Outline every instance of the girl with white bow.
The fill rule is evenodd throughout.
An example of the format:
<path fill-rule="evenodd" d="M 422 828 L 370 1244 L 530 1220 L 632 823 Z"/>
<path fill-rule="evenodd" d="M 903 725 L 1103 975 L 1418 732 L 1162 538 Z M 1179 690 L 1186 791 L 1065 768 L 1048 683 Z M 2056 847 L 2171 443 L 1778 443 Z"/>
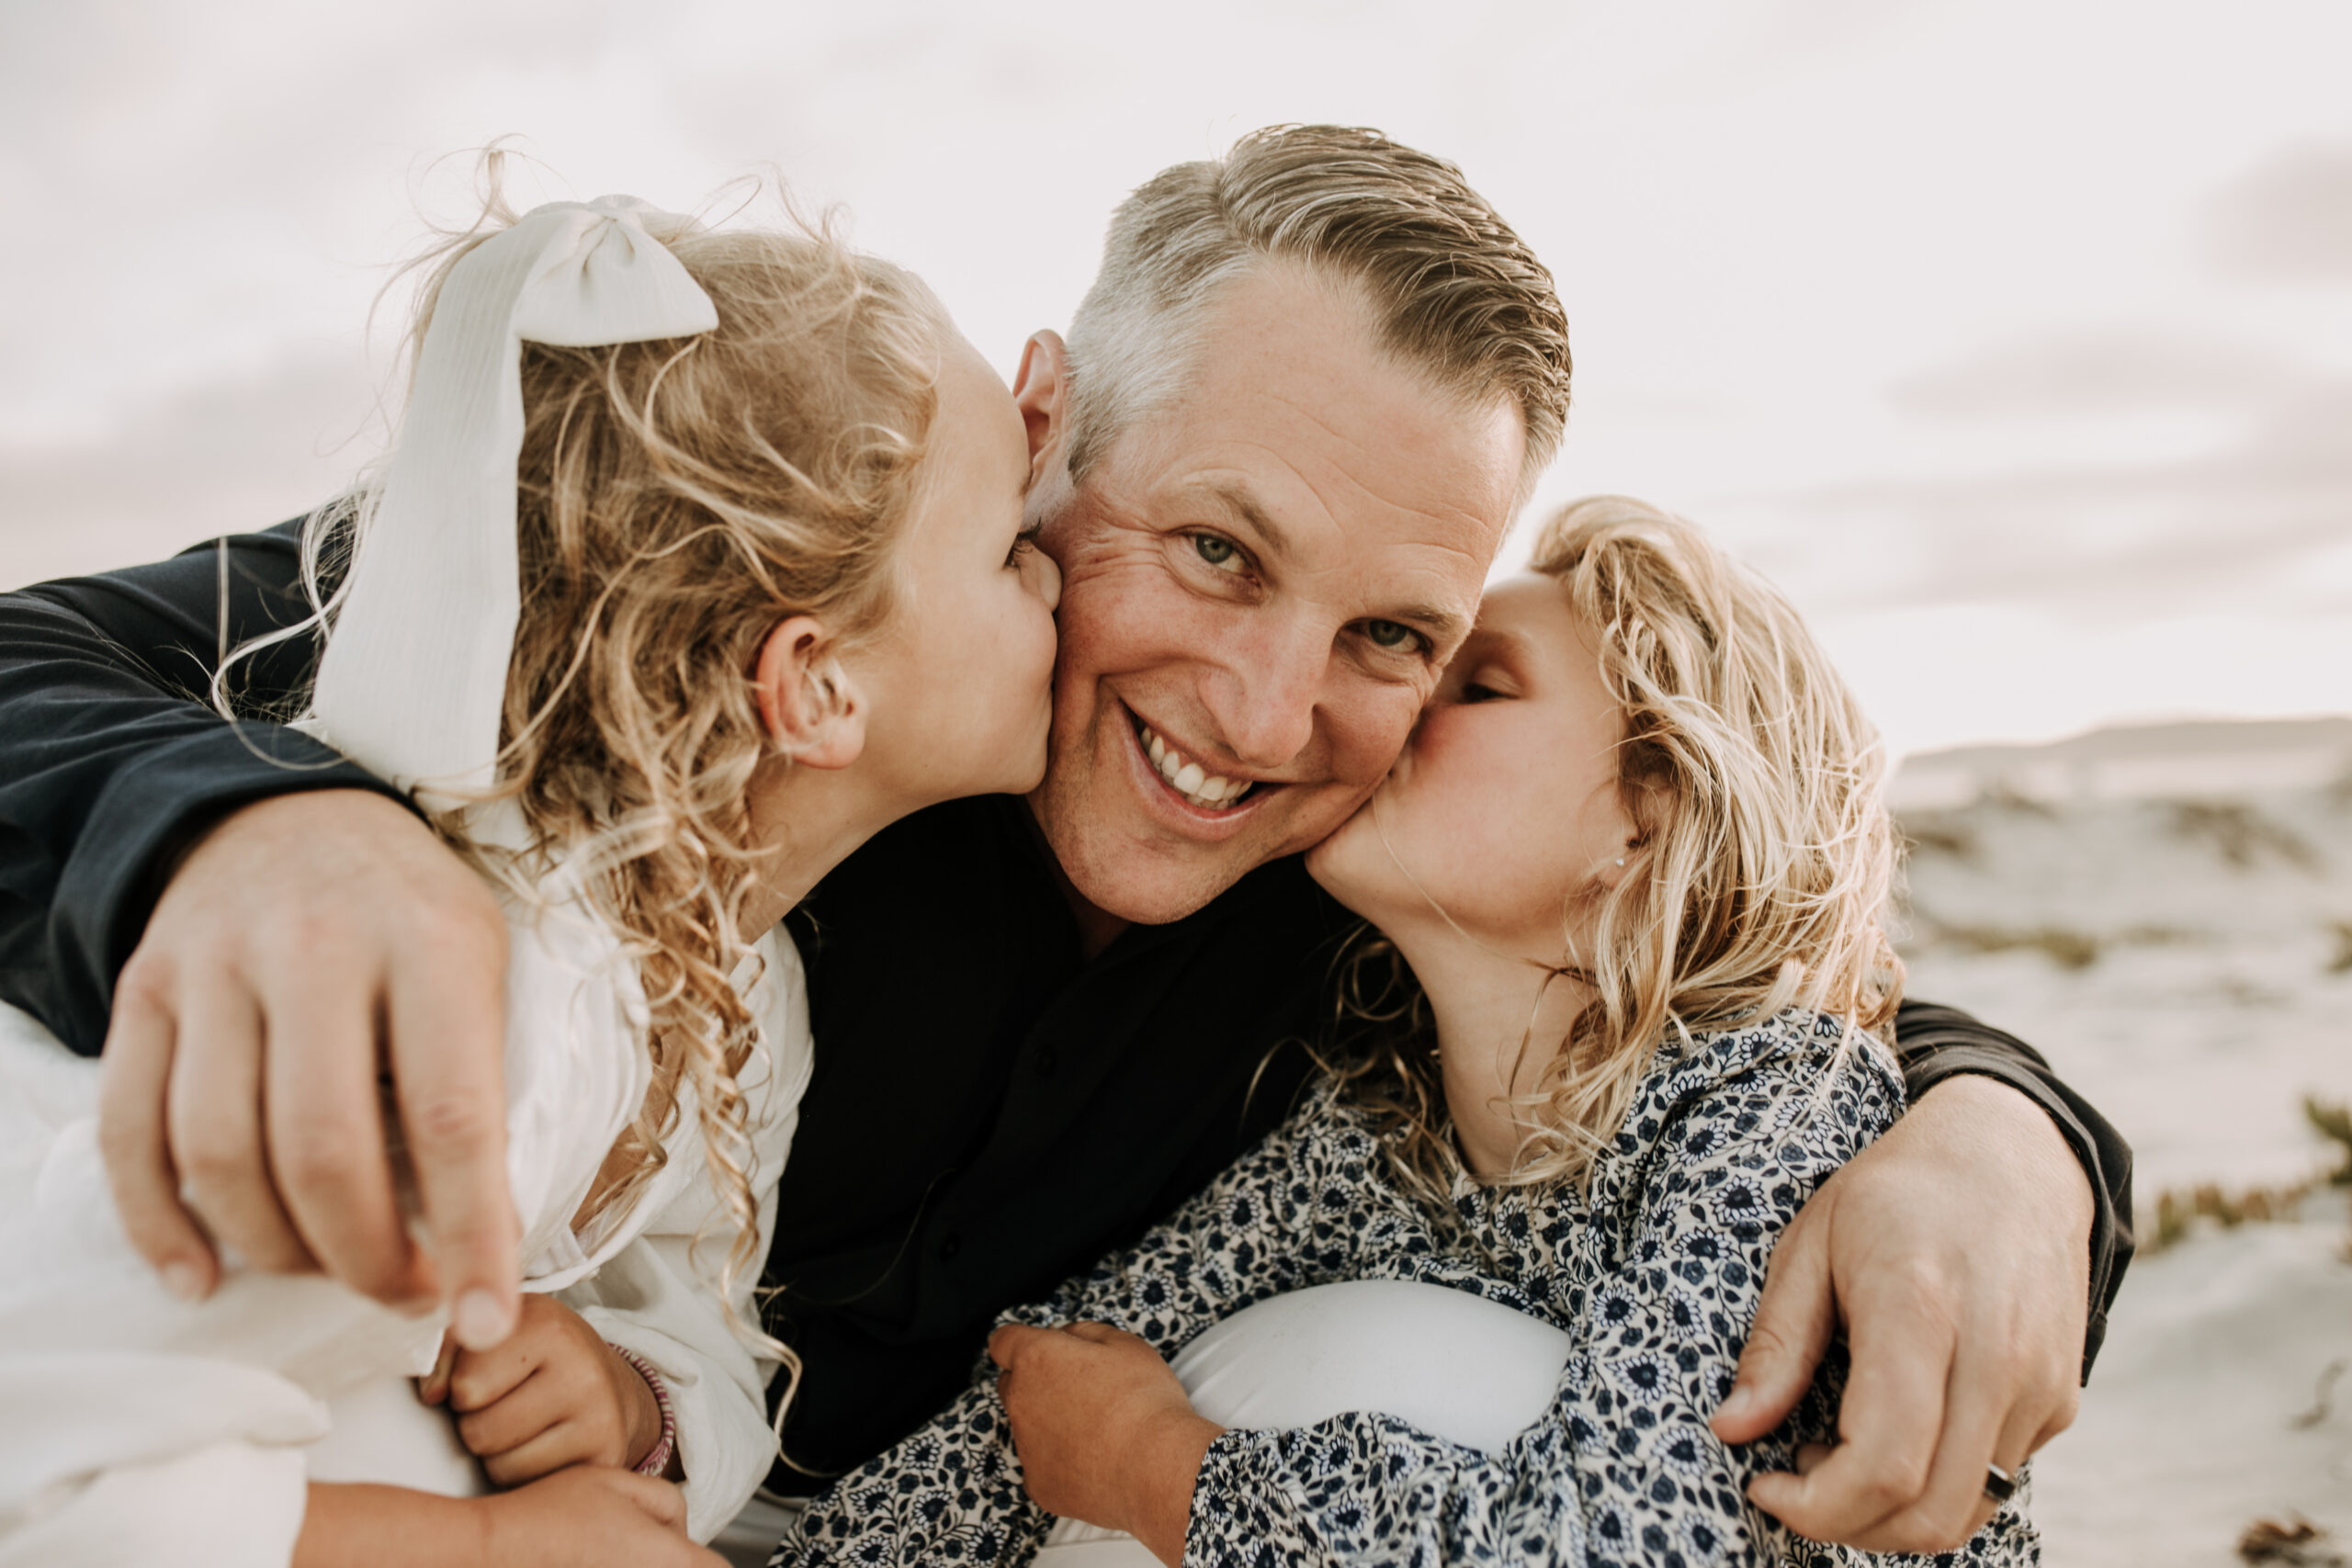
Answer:
<path fill-rule="evenodd" d="M 1058 576 L 1023 532 L 1028 445 L 1012 400 L 916 278 L 809 232 L 719 231 L 615 197 L 491 214 L 446 253 L 427 288 L 401 438 L 378 476 L 306 530 L 307 575 L 327 628 L 308 726 L 395 782 L 499 889 L 509 911 L 508 1154 L 529 1294 L 519 1329 L 495 1349 L 460 1350 L 443 1316 L 408 1319 L 328 1280 L 233 1269 L 207 1301 L 175 1299 L 138 1259 L 116 1223 L 94 1140 L 95 1063 L 68 1058 L 20 1014 L 0 1019 L 0 1119 L 13 1122 L 0 1188 L 0 1565 L 715 1562 L 683 1539 L 708 1540 L 750 1497 L 774 1453 L 764 1390 L 790 1350 L 759 1331 L 751 1296 L 811 1056 L 798 958 L 777 921 L 823 874 L 883 825 L 939 799 L 1034 788 L 1044 770 Z"/>

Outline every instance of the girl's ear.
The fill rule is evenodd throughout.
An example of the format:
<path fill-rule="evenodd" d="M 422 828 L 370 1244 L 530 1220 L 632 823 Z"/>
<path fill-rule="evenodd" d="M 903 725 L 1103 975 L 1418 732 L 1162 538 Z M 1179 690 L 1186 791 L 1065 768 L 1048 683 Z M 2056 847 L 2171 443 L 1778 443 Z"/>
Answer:
<path fill-rule="evenodd" d="M 831 633 L 816 618 L 798 615 L 776 625 L 760 648 L 752 676 L 760 710 L 772 747 L 801 765 L 825 769 L 846 768 L 861 755 L 865 737 L 866 705 L 855 682 L 842 666 Z"/>
<path fill-rule="evenodd" d="M 1623 835 L 1615 852 L 1594 868 L 1595 880 L 1604 888 L 1613 891 L 1638 869 L 1649 847 L 1649 837 L 1637 823 L 1634 815 L 1621 802 L 1612 812 L 1611 832 Z M 1662 802 L 1656 809 L 1643 813 L 1650 821 L 1657 820 L 1663 814 Z"/>

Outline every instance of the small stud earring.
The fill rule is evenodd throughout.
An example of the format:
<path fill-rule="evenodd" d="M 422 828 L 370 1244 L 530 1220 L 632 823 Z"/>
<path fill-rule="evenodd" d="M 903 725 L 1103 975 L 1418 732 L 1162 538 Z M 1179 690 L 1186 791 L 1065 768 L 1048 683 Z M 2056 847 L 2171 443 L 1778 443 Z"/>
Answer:
<path fill-rule="evenodd" d="M 1626 863 L 1625 858 L 1620 857 L 1615 860 L 1614 864 L 1618 867 L 1623 868 Z"/>

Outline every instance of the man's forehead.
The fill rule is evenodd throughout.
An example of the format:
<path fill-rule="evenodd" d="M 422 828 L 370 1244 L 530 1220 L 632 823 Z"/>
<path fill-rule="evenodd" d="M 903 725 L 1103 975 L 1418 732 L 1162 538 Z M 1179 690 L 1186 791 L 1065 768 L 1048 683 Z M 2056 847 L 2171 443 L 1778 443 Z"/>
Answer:
<path fill-rule="evenodd" d="M 1505 391 L 1475 395 L 1388 344 L 1368 296 L 1359 285 L 1299 266 L 1276 265 L 1258 269 L 1227 289 L 1205 321 L 1177 389 L 1152 420 L 1165 454 L 1206 453 L 1235 444 L 1261 443 L 1278 459 L 1326 491 L 1353 486 L 1406 509 L 1509 515 L 1521 486 L 1526 424 L 1517 400 Z"/>

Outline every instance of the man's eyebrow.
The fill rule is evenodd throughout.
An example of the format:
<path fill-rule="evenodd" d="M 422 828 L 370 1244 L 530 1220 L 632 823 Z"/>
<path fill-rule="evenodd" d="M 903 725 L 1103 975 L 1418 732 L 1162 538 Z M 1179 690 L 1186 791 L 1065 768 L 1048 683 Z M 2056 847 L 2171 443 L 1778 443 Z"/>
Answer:
<path fill-rule="evenodd" d="M 1200 489 L 1250 531 L 1256 533 L 1274 553 L 1285 553 L 1290 547 L 1290 536 L 1256 501 L 1245 486 L 1224 481 L 1209 481 Z M 1436 643 L 1458 643 L 1469 631 L 1472 620 L 1457 610 L 1436 604 L 1419 604 L 1399 607 L 1380 617 L 1420 628 Z"/>
<path fill-rule="evenodd" d="M 1201 486 L 1204 491 L 1277 553 L 1287 553 L 1292 546 L 1286 531 L 1267 513 L 1246 487 L 1224 481 L 1212 481 Z"/>
<path fill-rule="evenodd" d="M 1455 610 L 1433 604 L 1419 604 L 1398 608 L 1385 618 L 1419 627 L 1438 644 L 1453 643 L 1458 647 L 1471 628 L 1470 619 Z"/>

